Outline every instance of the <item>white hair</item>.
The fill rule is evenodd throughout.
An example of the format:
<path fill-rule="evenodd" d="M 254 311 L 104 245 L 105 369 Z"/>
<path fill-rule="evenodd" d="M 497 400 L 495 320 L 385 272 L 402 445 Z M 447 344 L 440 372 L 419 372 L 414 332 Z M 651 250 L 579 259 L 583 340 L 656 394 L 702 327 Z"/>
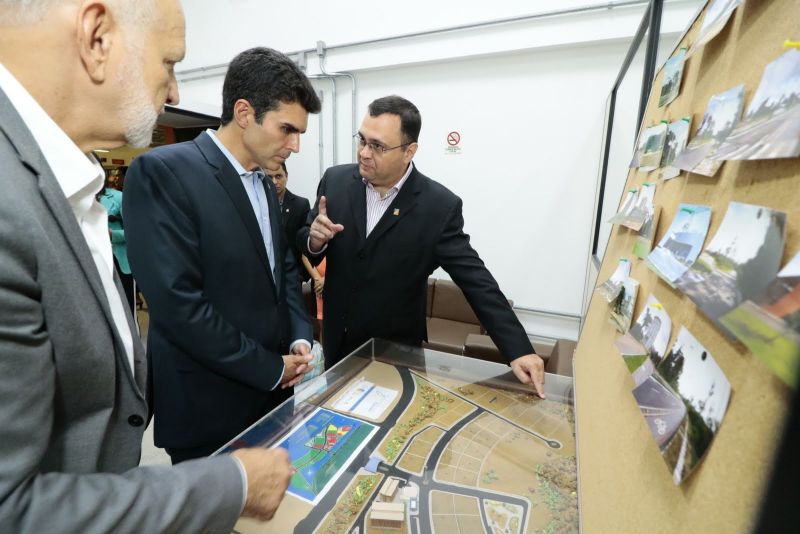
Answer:
<path fill-rule="evenodd" d="M 121 62 L 116 77 L 116 81 L 121 90 L 118 111 L 125 129 L 124 135 L 127 144 L 136 148 L 144 148 L 150 145 L 152 140 L 153 130 L 156 125 L 159 114 L 149 96 L 148 89 L 141 75 L 144 60 L 141 48 L 130 42 L 127 49 L 127 61 Z"/>
<path fill-rule="evenodd" d="M 41 21 L 49 10 L 64 2 L 64 0 L 0 0 L 0 26 L 23 25 L 35 24 Z M 154 22 L 156 14 L 156 0 L 107 0 L 112 11 L 119 19 L 123 26 L 138 28 L 148 27 Z"/>

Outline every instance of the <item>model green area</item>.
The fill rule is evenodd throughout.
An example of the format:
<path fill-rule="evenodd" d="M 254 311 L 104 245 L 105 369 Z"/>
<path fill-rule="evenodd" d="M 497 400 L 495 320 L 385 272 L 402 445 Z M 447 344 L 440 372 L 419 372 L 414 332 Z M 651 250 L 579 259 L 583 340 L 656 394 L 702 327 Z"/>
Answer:
<path fill-rule="evenodd" d="M 341 534 L 345 533 L 352 523 L 354 519 L 362 510 L 365 503 L 382 477 L 381 475 L 374 475 L 360 477 L 357 483 L 339 500 L 329 516 L 323 524 L 327 523 L 324 529 L 325 534 Z"/>
<path fill-rule="evenodd" d="M 435 389 L 420 377 L 414 376 L 416 387 L 416 395 L 422 399 L 422 405 L 409 421 L 397 424 L 390 439 L 385 446 L 383 452 L 387 462 L 392 463 L 402 449 L 409 436 L 426 423 L 430 421 L 439 413 L 448 410 L 448 404 L 453 403 L 453 398 Z"/>
<path fill-rule="evenodd" d="M 535 469 L 538 486 L 538 490 L 530 488 L 531 493 L 538 493 L 538 497 L 534 502 L 538 501 L 543 503 L 549 511 L 550 520 L 541 531 L 548 534 L 567 533 L 573 534 L 579 531 L 577 488 L 577 471 L 576 460 L 574 456 L 559 458 L 545 464 L 537 464 Z"/>

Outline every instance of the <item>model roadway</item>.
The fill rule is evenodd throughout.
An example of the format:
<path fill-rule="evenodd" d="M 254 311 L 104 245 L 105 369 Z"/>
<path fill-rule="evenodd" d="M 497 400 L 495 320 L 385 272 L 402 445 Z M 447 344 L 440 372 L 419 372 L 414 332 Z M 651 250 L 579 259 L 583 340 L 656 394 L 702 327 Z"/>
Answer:
<path fill-rule="evenodd" d="M 519 506 L 523 510 L 520 528 L 524 529 L 528 522 L 529 503 L 526 499 L 476 488 L 435 481 L 432 476 L 439 460 L 446 447 L 460 430 L 483 413 L 495 414 L 458 395 L 457 396 L 474 407 L 473 412 L 463 417 L 448 430 L 442 429 L 444 433 L 437 442 L 427 459 L 421 476 L 415 475 L 383 462 L 379 463 L 378 471 L 384 475 L 384 479 L 393 476 L 418 485 L 419 489 L 418 514 L 407 516 L 413 534 L 422 534 L 434 532 L 430 507 L 430 491 L 437 491 L 478 498 L 481 518 L 486 532 L 490 532 L 489 524 L 482 503 L 484 498 Z M 367 444 L 351 461 L 346 470 L 315 506 L 309 514 L 297 524 L 294 530 L 295 534 L 307 534 L 312 532 L 325 520 L 325 516 L 335 507 L 337 500 L 341 497 L 359 469 L 363 467 L 384 438 L 394 427 L 385 421 L 396 422 L 412 401 L 415 388 L 413 377 L 408 368 L 396 367 L 401 377 L 403 386 L 400 399 Z M 377 495 L 377 490 L 365 503 L 352 528 L 358 526 L 361 532 L 366 532 L 366 514 Z M 504 418 L 505 422 L 541 439 L 550 447 L 560 447 L 559 443 L 545 438 Z M 395 458 L 398 462 L 405 450 L 414 441 L 410 435 Z M 415 436 L 431 424 L 420 430 Z"/>

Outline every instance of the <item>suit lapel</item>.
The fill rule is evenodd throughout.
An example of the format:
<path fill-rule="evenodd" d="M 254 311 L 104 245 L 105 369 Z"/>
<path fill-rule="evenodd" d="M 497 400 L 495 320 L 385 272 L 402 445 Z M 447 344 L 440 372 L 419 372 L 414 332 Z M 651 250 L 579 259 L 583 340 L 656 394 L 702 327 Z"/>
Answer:
<path fill-rule="evenodd" d="M 420 181 L 417 170 L 414 168 L 405 183 L 384 213 L 373 230 L 368 236 L 365 244 L 368 244 L 378 239 L 385 233 L 413 210 L 417 202 L 417 196 L 420 191 Z"/>
<path fill-rule="evenodd" d="M 275 282 L 273 278 L 261 232 L 251 204 L 243 185 L 241 178 L 210 137 L 205 132 L 196 137 L 195 142 L 211 166 L 215 168 L 215 176 L 229 197 L 242 221 L 271 281 Z"/>
<path fill-rule="evenodd" d="M 352 214 L 358 234 L 359 243 L 359 247 L 363 247 L 366 237 L 366 199 L 365 186 L 360 175 L 356 172 L 353 180 L 348 188 L 349 202 L 352 210 Z"/>
<path fill-rule="evenodd" d="M 108 300 L 90 250 L 74 214 L 53 172 L 29 130 L 16 112 L 4 93 L 0 89 L 0 129 L 6 132 L 9 140 L 17 151 L 21 160 L 38 178 L 38 184 L 40 192 L 68 245 L 78 262 L 87 282 L 95 297 L 114 339 L 116 357 L 123 359 L 127 375 L 138 395 L 142 398 L 142 392 L 128 363 L 125 349 L 112 316 Z M 134 328 L 132 334 L 134 345 L 139 341 Z"/>

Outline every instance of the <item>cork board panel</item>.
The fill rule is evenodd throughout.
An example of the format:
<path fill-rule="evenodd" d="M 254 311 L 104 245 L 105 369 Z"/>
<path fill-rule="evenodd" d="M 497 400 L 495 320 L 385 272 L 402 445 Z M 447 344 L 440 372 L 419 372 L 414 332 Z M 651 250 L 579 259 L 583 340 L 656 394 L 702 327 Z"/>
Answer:
<path fill-rule="evenodd" d="M 728 340 L 702 313 L 688 297 L 664 283 L 632 254 L 636 234 L 626 228 L 614 227 L 597 281 L 607 280 L 623 255 L 633 261 L 631 276 L 641 283 L 634 318 L 641 312 L 649 293 L 659 299 L 673 319 L 670 347 L 683 325 L 709 350 L 730 381 L 732 392 L 727 414 L 702 463 L 679 487 L 675 485 L 631 393 L 633 382 L 613 342 L 619 334 L 607 321 L 608 305 L 602 297 L 592 298 L 575 357 L 576 408 L 582 529 L 585 533 L 628 532 L 749 532 L 755 521 L 792 392 L 755 356 L 742 345 Z M 663 73 L 657 73 L 644 121 L 647 126 L 692 115 L 691 141 L 711 96 L 745 83 L 745 110 L 759 84 L 764 67 L 785 52 L 783 41 L 800 39 L 800 3 L 795 0 L 745 0 L 722 31 L 687 61 L 679 97 L 663 109 L 657 106 Z M 800 249 L 800 158 L 725 163 L 714 178 L 683 172 L 677 179 L 659 183 L 654 203 L 662 208 L 655 241 L 663 238 L 681 202 L 710 205 L 713 211 L 706 246 L 714 236 L 731 201 L 763 205 L 787 212 L 787 234 L 783 265 Z M 626 190 L 657 179 L 657 171 L 649 174 L 632 169 L 627 179 Z M 689 47 L 700 28 L 702 14 L 689 29 L 678 47 Z"/>

